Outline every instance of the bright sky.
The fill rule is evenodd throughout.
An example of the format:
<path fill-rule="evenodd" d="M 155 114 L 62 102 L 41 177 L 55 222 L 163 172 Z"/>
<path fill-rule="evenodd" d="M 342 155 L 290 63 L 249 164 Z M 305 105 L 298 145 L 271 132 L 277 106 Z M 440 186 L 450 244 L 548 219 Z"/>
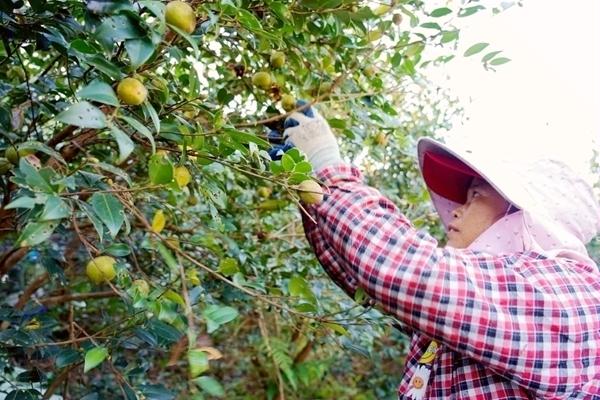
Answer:
<path fill-rule="evenodd" d="M 523 7 L 514 6 L 497 15 L 491 15 L 491 7 L 499 2 L 483 0 L 481 4 L 490 4 L 489 9 L 462 20 L 459 55 L 440 70 L 439 83 L 461 99 L 468 119 L 463 127 L 457 123 L 446 139 L 448 143 L 467 143 L 474 148 L 491 148 L 507 151 L 530 152 L 537 156 L 550 155 L 565 161 L 589 179 L 594 179 L 589 172 L 589 161 L 592 156 L 592 148 L 600 149 L 600 0 L 574 0 L 567 2 L 555 0 L 523 0 Z M 513 60 L 498 67 L 496 72 L 486 71 L 479 61 L 486 51 L 503 50 L 503 55 Z M 467 58 L 461 56 L 467 48 L 478 42 L 487 42 L 491 45 L 481 53 Z"/>

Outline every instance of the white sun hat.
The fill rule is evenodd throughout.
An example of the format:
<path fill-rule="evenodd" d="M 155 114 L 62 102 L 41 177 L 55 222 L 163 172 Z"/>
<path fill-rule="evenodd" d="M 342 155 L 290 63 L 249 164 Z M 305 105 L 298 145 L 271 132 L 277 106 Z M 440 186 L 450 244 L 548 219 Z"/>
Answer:
<path fill-rule="evenodd" d="M 446 229 L 453 218 L 452 211 L 465 202 L 467 188 L 474 176 L 480 176 L 496 189 L 502 196 L 519 210 L 502 218 L 484 232 L 470 245 L 469 249 L 489 252 L 494 254 L 521 251 L 534 251 L 549 257 L 569 257 L 586 263 L 595 264 L 588 256 L 585 246 L 600 230 L 600 208 L 590 185 L 565 164 L 554 159 L 511 160 L 494 153 L 492 148 L 489 152 L 452 149 L 440 142 L 430 138 L 421 138 L 417 146 L 420 169 L 436 209 Z"/>

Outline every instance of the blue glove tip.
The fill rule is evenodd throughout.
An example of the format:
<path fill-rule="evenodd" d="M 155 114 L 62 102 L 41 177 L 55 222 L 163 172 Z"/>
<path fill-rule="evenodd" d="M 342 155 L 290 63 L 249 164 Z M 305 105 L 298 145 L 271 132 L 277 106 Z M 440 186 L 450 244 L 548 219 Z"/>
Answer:
<path fill-rule="evenodd" d="M 298 126 L 299 124 L 300 123 L 296 120 L 292 118 L 287 118 L 284 123 L 284 129 L 285 129 Z"/>
<path fill-rule="evenodd" d="M 270 140 L 280 140 L 282 137 L 281 133 L 276 130 L 270 130 L 268 134 L 267 133 L 267 138 Z"/>
<path fill-rule="evenodd" d="M 312 118 L 314 117 L 314 113 L 312 107 L 308 107 L 300 111 L 306 116 Z M 304 100 L 297 100 L 296 104 L 298 108 L 305 105 L 309 103 L 308 102 Z"/>

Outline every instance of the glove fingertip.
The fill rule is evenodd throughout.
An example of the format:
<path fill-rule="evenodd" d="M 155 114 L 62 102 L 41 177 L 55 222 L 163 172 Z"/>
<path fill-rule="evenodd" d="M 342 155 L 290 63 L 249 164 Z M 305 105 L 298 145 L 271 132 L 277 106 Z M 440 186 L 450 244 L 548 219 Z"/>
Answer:
<path fill-rule="evenodd" d="M 312 118 L 314 118 L 315 115 L 314 114 L 312 107 L 308 107 L 300 111 L 306 116 Z M 304 100 L 297 100 L 296 104 L 298 108 L 304 106 L 309 103 L 308 102 Z"/>
<path fill-rule="evenodd" d="M 284 123 L 284 129 L 285 129 L 298 126 L 301 124 L 295 119 L 291 118 L 287 118 Z"/>

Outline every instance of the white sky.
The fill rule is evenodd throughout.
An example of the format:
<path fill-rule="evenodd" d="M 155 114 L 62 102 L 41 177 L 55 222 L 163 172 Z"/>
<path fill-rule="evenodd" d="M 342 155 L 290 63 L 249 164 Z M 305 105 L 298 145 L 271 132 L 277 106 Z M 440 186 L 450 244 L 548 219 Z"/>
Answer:
<path fill-rule="evenodd" d="M 462 127 L 457 123 L 446 139 L 448 143 L 466 144 L 474 148 L 486 147 L 506 151 L 517 151 L 519 155 L 529 152 L 536 156 L 549 155 L 563 160 L 591 180 L 589 165 L 593 148 L 600 149 L 600 0 L 572 0 L 568 2 L 555 0 L 523 0 L 524 7 L 514 6 L 497 15 L 491 15 L 491 6 L 499 2 L 483 0 L 482 4 L 490 5 L 489 9 L 462 20 L 458 57 L 440 69 L 439 83 L 461 99 L 468 120 Z M 498 67 L 496 72 L 486 71 L 480 63 L 481 56 L 492 50 L 503 50 L 503 55 L 513 60 Z M 477 42 L 487 42 L 491 45 L 480 53 L 470 57 L 461 56 L 466 49 Z"/>

